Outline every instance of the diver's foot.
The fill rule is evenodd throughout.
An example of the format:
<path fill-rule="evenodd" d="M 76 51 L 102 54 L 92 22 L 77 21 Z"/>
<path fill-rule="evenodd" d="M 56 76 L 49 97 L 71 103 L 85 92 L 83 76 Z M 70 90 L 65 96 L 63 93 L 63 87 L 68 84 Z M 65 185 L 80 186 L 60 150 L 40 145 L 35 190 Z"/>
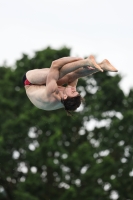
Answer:
<path fill-rule="evenodd" d="M 107 59 L 105 59 L 100 63 L 99 64 L 100 66 L 103 70 L 113 72 L 118 72 L 118 70 L 112 65 L 111 64 Z"/>

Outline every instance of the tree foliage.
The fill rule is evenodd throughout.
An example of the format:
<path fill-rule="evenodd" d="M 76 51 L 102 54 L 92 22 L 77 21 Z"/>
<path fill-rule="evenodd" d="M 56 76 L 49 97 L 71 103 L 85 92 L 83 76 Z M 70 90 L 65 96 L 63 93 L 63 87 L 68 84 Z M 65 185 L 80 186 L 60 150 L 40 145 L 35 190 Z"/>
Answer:
<path fill-rule="evenodd" d="M 78 89 L 85 98 L 85 103 L 79 111 L 74 113 L 73 117 L 69 117 L 63 109 L 48 112 L 39 109 L 33 106 L 26 96 L 21 80 L 23 75 L 30 69 L 50 67 L 52 61 L 61 57 L 70 56 L 70 49 L 64 48 L 56 50 L 49 47 L 43 50 L 35 52 L 35 55 L 31 58 L 24 54 L 20 60 L 17 60 L 14 68 L 0 66 L 0 118 L 1 122 L 0 135 L 0 200 L 48 200 L 52 199 L 57 200 L 66 200 L 70 199 L 77 200 L 92 200 L 96 199 L 98 200 L 121 199 L 119 200 L 133 199 L 133 194 L 132 190 L 133 186 L 133 157 L 132 159 L 133 149 L 132 145 L 133 141 L 133 126 L 131 122 L 133 115 L 132 107 L 133 97 L 133 90 L 126 96 L 120 88 L 119 84 L 122 78 L 119 74 L 112 76 L 106 72 L 102 73 L 98 73 L 93 76 L 83 78 L 79 80 Z"/>

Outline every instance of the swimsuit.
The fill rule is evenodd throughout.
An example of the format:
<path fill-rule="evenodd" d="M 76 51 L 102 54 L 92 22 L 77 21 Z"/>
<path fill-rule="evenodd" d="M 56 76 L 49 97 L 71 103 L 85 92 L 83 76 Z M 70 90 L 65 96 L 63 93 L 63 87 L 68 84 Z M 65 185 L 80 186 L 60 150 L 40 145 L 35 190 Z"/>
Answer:
<path fill-rule="evenodd" d="M 22 80 L 23 82 L 24 87 L 26 85 L 32 85 L 28 80 L 26 77 L 26 75 L 24 75 Z"/>
<path fill-rule="evenodd" d="M 29 81 L 26 77 L 26 75 L 24 75 L 22 79 L 23 85 L 23 86 L 28 85 L 35 85 L 30 82 Z M 45 86 L 47 85 L 45 84 L 40 84 Z"/>

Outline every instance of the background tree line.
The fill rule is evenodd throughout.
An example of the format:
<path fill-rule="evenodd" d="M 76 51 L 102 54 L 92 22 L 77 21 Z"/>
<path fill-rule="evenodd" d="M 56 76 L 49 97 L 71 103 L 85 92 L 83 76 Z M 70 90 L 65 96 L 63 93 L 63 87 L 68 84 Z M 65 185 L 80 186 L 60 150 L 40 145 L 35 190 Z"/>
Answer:
<path fill-rule="evenodd" d="M 115 199 L 126 200 L 133 199 L 133 132 L 133 126 L 132 122 L 133 116 L 132 106 L 133 98 L 133 90 L 131 89 L 127 97 L 120 88 L 119 84 L 122 78 L 119 73 L 112 77 L 108 72 L 98 73 L 93 76 L 80 79 L 78 85 L 78 90 L 84 95 L 85 103 L 79 111 L 74 113 L 73 117 L 69 117 L 63 109 L 49 112 L 37 109 L 28 99 L 25 93 L 21 80 L 23 75 L 30 69 L 50 67 L 52 61 L 61 57 L 70 56 L 70 49 L 64 48 L 56 50 L 49 47 L 43 50 L 35 52 L 35 55 L 31 58 L 24 54 L 20 60 L 17 60 L 14 67 L 1 66 L 0 69 L 0 200 L 70 200 L 104 200 Z"/>

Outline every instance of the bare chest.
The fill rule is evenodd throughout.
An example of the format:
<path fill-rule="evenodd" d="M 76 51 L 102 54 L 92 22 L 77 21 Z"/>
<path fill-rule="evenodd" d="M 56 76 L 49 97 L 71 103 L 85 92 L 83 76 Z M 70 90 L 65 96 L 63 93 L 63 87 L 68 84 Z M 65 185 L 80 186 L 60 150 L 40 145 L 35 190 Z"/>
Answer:
<path fill-rule="evenodd" d="M 58 100 L 57 95 L 54 94 L 48 97 L 47 94 L 46 90 L 46 86 L 45 86 L 31 85 L 24 89 L 26 89 L 26 93 L 29 99 L 32 103 L 34 105 L 38 108 L 44 110 L 54 110 L 59 109 L 63 107 L 63 105 L 59 99 Z"/>

